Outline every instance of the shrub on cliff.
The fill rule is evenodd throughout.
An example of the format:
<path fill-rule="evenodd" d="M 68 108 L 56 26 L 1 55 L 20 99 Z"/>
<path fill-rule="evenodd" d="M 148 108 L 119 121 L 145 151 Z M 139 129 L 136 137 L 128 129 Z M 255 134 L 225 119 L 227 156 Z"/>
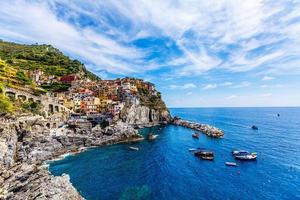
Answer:
<path fill-rule="evenodd" d="M 39 103 L 37 102 L 30 101 L 26 102 L 23 102 L 21 105 L 23 109 L 37 115 L 43 115 L 42 110 L 41 112 L 42 108 L 42 105 Z"/>
<path fill-rule="evenodd" d="M 9 98 L 5 96 L 4 91 L 4 87 L 2 83 L 0 83 L 0 113 L 13 113 L 14 110 L 13 105 Z"/>

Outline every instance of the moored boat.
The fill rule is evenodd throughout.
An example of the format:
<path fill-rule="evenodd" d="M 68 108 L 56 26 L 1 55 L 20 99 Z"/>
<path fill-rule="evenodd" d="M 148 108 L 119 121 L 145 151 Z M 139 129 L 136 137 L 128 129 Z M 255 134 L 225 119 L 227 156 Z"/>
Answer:
<path fill-rule="evenodd" d="M 236 159 L 243 160 L 256 160 L 257 156 L 257 154 L 255 153 L 243 152 L 238 153 L 234 154 L 234 156 Z"/>
<path fill-rule="evenodd" d="M 149 133 L 147 137 L 148 140 L 153 140 L 157 138 L 159 136 L 152 133 Z"/>
<path fill-rule="evenodd" d="M 242 150 L 233 150 L 232 153 L 234 155 L 242 153 L 250 153 L 248 151 Z"/>
<path fill-rule="evenodd" d="M 194 154 L 195 156 L 199 157 L 204 160 L 213 160 L 214 158 L 214 152 L 207 150 L 197 150 L 199 151 L 195 151 Z"/>
<path fill-rule="evenodd" d="M 129 149 L 131 150 L 138 151 L 140 149 L 138 147 L 134 147 L 130 146 Z"/>
<path fill-rule="evenodd" d="M 237 163 L 233 162 L 225 162 L 225 165 L 228 166 L 237 166 Z"/>
<path fill-rule="evenodd" d="M 199 134 L 197 133 L 193 133 L 192 136 L 194 138 L 199 139 Z"/>

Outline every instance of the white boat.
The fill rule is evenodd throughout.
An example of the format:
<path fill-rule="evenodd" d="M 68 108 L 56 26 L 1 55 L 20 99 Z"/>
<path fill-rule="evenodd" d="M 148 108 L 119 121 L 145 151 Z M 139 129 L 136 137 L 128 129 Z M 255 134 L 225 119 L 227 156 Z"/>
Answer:
<path fill-rule="evenodd" d="M 140 149 L 137 147 L 132 147 L 132 146 L 128 148 L 131 150 L 138 151 Z"/>
<path fill-rule="evenodd" d="M 149 140 L 153 140 L 157 138 L 159 136 L 151 133 L 150 134 L 149 133 L 147 137 L 148 139 Z"/>
<path fill-rule="evenodd" d="M 237 163 L 231 162 L 225 162 L 225 165 L 230 166 L 237 166 Z"/>
<path fill-rule="evenodd" d="M 189 151 L 197 151 L 199 149 L 195 148 L 189 148 Z"/>
<path fill-rule="evenodd" d="M 232 151 L 233 156 L 234 155 L 241 154 L 247 154 L 250 152 L 243 150 L 236 150 Z"/>
<path fill-rule="evenodd" d="M 256 160 L 257 156 L 257 154 L 255 153 L 241 153 L 234 155 L 236 159 L 243 160 Z"/>

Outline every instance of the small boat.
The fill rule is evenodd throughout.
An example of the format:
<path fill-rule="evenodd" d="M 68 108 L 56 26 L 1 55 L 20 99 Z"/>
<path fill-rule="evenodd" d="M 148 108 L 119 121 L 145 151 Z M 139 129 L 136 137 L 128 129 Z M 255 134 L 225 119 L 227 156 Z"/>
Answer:
<path fill-rule="evenodd" d="M 193 135 L 192 133 L 192 137 L 198 139 L 199 139 L 199 134 L 198 133 L 194 133 Z"/>
<path fill-rule="evenodd" d="M 258 127 L 254 125 L 251 127 L 253 130 L 258 130 Z"/>
<path fill-rule="evenodd" d="M 195 148 L 189 148 L 189 151 L 197 151 L 199 149 Z"/>
<path fill-rule="evenodd" d="M 233 162 L 225 162 L 225 165 L 228 166 L 237 166 L 237 163 Z"/>
<path fill-rule="evenodd" d="M 246 154 L 250 152 L 243 150 L 233 150 L 232 153 L 233 155 L 242 154 Z"/>
<path fill-rule="evenodd" d="M 206 160 L 212 160 L 210 161 L 214 160 L 214 156 L 202 156 L 201 159 Z"/>
<path fill-rule="evenodd" d="M 195 152 L 194 151 L 194 155 L 201 158 L 201 159 L 206 160 L 213 160 L 214 158 L 214 153 L 212 151 L 206 150 L 199 150 Z"/>
<path fill-rule="evenodd" d="M 157 138 L 159 136 L 152 133 L 149 133 L 147 137 L 148 140 L 153 140 Z"/>
<path fill-rule="evenodd" d="M 280 117 L 280 114 L 278 112 L 277 116 Z"/>
<path fill-rule="evenodd" d="M 236 159 L 243 160 L 256 160 L 257 156 L 257 154 L 255 153 L 243 152 L 239 152 L 241 153 L 234 154 L 234 156 Z"/>
<path fill-rule="evenodd" d="M 140 149 L 137 147 L 132 147 L 132 146 L 128 148 L 131 150 L 138 151 Z"/>

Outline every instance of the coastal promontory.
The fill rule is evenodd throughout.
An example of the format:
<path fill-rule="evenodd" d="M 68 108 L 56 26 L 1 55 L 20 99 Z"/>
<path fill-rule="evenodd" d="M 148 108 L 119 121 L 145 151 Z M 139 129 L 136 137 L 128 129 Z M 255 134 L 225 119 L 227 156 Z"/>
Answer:
<path fill-rule="evenodd" d="M 79 153 L 87 148 L 124 142 L 142 140 L 143 136 L 139 134 L 137 128 L 170 123 L 171 117 L 160 92 L 156 90 L 155 85 L 141 79 L 126 77 L 113 80 L 104 80 L 87 70 L 83 64 L 76 60 L 72 60 L 57 49 L 49 45 L 25 45 L 0 41 L 0 48 L 0 172 L 0 199 L 82 199 L 81 195 L 71 184 L 68 175 L 54 177 L 47 169 L 47 161 L 59 158 L 64 154 Z"/>

